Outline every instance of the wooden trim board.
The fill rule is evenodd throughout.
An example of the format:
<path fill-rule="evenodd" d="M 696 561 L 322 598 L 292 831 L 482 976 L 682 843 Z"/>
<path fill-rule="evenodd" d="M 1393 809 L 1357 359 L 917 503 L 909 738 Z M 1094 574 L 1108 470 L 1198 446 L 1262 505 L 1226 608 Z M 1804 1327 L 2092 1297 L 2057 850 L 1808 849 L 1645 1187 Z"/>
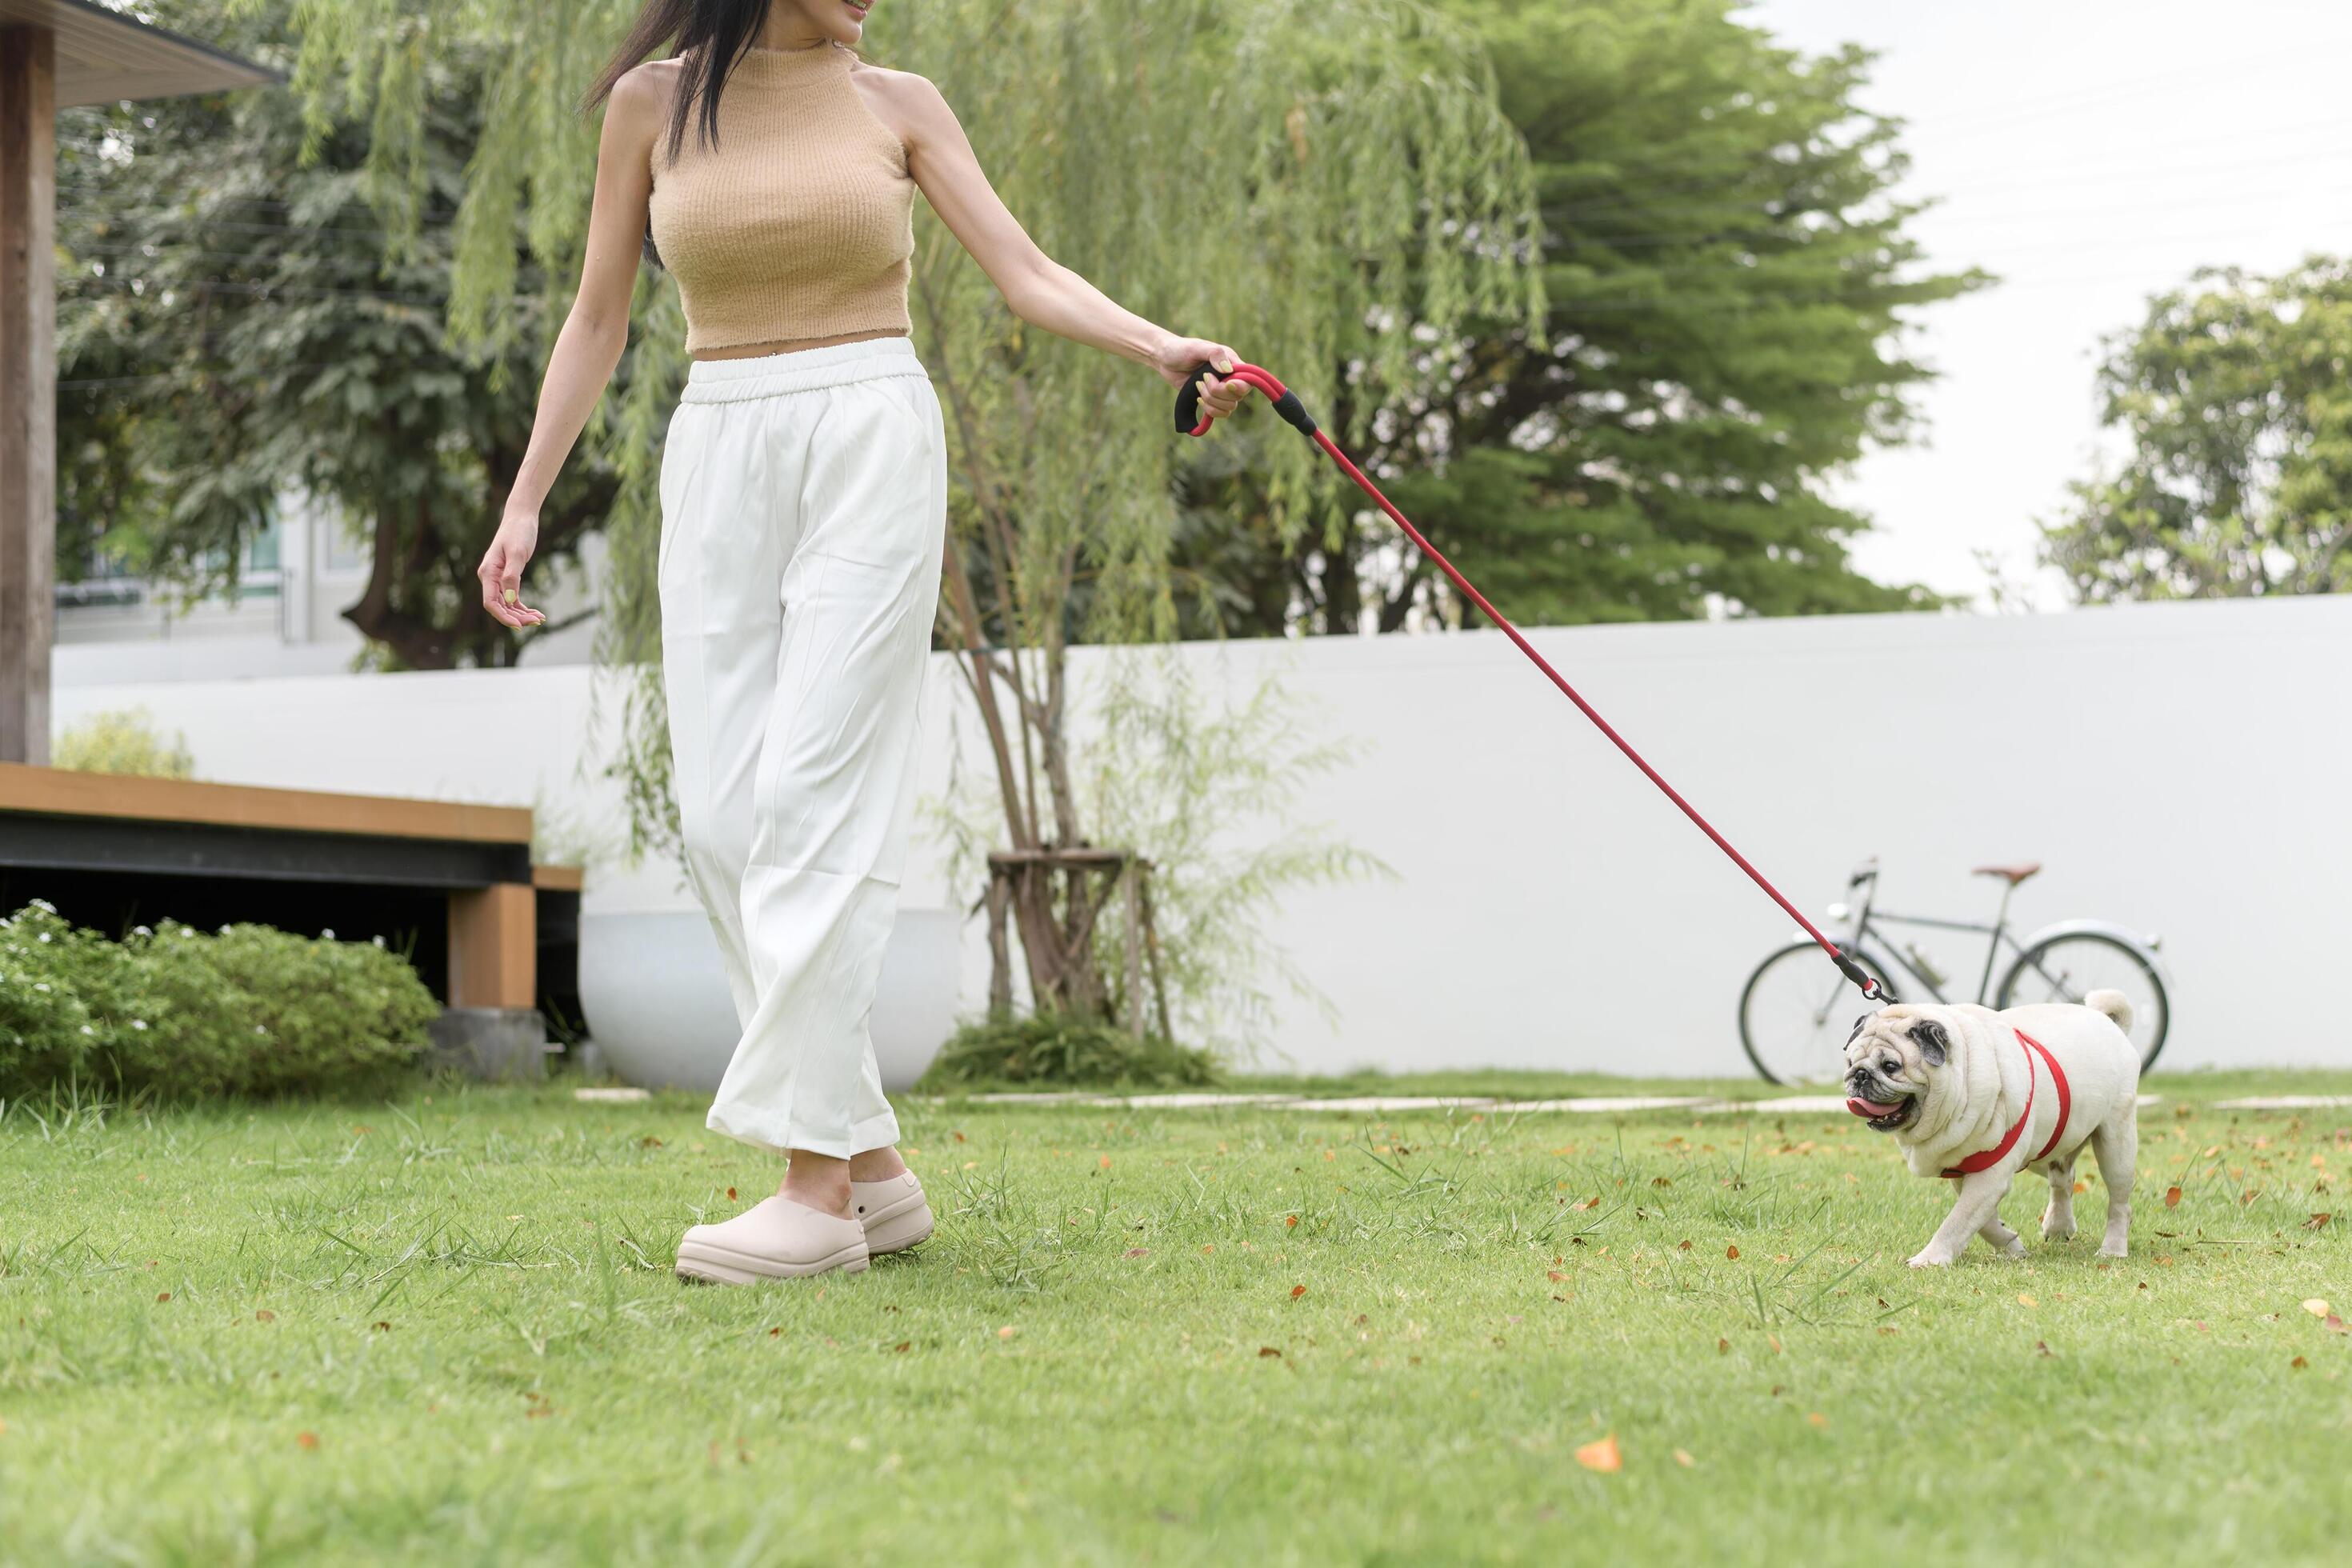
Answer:
<path fill-rule="evenodd" d="M 0 763 L 0 811 L 122 818 L 375 836 L 529 845 L 532 831 L 532 812 L 526 808 L 105 774 Z"/>

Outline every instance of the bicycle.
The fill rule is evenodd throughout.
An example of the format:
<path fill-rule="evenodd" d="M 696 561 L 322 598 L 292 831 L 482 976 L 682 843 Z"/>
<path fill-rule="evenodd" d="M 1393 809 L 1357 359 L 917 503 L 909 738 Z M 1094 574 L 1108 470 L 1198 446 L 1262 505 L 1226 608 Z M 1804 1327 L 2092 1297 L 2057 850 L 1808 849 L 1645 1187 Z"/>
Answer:
<path fill-rule="evenodd" d="M 2105 921 L 2076 920 L 2046 926 L 2020 941 L 2011 933 L 2008 910 L 2016 889 L 2042 869 L 2040 863 L 1977 867 L 1973 874 L 2000 879 L 2005 883 L 1992 924 L 1893 913 L 1873 909 L 1879 869 L 1874 858 L 1855 869 L 1847 887 L 1860 900 L 1830 905 L 1829 918 L 1851 922 L 1842 946 L 1872 976 L 1909 998 L 1923 994 L 1939 1003 L 1952 1000 L 1942 989 L 1950 980 L 1915 943 L 1893 942 L 1880 927 L 1895 924 L 1984 934 L 1990 939 L 1974 1001 L 1994 994 L 1996 1010 L 2042 1001 L 2079 1003 L 2089 991 L 2108 987 L 2123 992 L 2132 1004 L 2130 1038 L 2141 1053 L 2143 1071 L 2156 1060 L 2169 1030 L 2169 980 L 2158 952 L 2161 939 Z M 1766 1081 L 1785 1085 L 1834 1082 L 1844 1076 L 1843 1047 L 1853 1022 L 1839 1005 L 1846 981 L 1822 972 L 1818 945 L 1805 938 L 1772 952 L 1753 972 L 1740 995 L 1739 1026 L 1745 1053 Z M 1994 989 L 1991 977 L 2005 945 L 2017 954 Z"/>

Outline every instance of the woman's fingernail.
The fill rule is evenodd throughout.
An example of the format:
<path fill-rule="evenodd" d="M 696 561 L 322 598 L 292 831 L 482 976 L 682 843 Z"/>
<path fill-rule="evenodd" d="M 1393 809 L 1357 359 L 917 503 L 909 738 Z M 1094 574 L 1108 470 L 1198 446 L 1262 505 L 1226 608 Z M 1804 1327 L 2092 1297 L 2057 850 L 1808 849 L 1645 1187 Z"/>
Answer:
<path fill-rule="evenodd" d="M 519 593 L 515 590 L 510 588 L 504 591 L 503 595 L 504 602 L 510 605 L 519 604 Z"/>

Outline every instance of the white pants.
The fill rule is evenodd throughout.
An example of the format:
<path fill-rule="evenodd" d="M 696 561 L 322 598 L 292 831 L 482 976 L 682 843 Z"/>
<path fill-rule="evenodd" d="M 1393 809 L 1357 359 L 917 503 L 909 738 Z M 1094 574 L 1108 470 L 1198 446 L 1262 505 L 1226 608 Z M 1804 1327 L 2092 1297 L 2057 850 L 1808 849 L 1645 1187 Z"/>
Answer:
<path fill-rule="evenodd" d="M 882 1088 L 867 1028 L 885 945 L 894 921 L 915 785 L 919 710 L 941 571 L 947 479 L 942 417 L 925 369 L 903 338 L 693 364 L 664 452 L 658 574 L 666 689 L 688 873 L 717 933 L 743 1033 L 707 1119 L 710 1129 L 754 1144 L 843 1157 L 895 1143 L 898 1129 Z"/>

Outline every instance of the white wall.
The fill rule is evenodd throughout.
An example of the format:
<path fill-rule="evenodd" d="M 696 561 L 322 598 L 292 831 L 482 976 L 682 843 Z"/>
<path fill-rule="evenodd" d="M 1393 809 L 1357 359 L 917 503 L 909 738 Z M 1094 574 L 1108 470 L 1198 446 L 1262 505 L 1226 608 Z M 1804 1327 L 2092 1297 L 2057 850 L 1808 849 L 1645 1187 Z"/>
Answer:
<path fill-rule="evenodd" d="M 2352 1063 L 2352 1037 L 2332 1009 L 2302 1005 L 2345 967 L 2352 845 L 2340 805 L 2352 767 L 2352 599 L 2137 606 L 2025 618 L 1887 616 L 1561 629 L 1533 634 L 1544 653 L 1802 908 L 1840 898 L 1850 864 L 1879 854 L 1889 906 L 1931 913 L 1990 914 L 1996 887 L 1967 874 L 1979 861 L 2038 858 L 2048 868 L 2017 900 L 2024 924 L 2088 914 L 2160 932 L 2179 993 L 2166 1066 Z M 1307 812 L 1396 868 L 1399 880 L 1297 894 L 1273 932 L 1339 1006 L 1336 1034 L 1305 1005 L 1286 1014 L 1278 1046 L 1302 1069 L 1507 1065 L 1666 1074 L 1743 1072 L 1732 1014 L 1748 968 L 1794 929 L 1496 634 L 1187 647 L 1206 678 L 1245 691 L 1273 658 L 1310 721 L 1364 742 L 1360 760 L 1325 781 Z M 562 802 L 614 824 L 616 795 L 595 781 L 588 670 L 556 669 L 71 688 L 57 693 L 61 724 L 94 709 L 140 704 L 186 733 L 204 775 L 228 780 L 511 802 Z M 663 868 L 593 879 L 591 905 L 645 908 L 689 901 Z M 909 902 L 966 904 L 971 890 L 946 888 L 935 853 L 910 867 Z M 935 721 L 927 739 L 926 785 L 944 786 L 951 726 Z M 985 956 L 976 923 L 968 932 L 967 1002 L 980 997 Z M 1924 944 L 1948 967 L 1971 973 L 1967 953 L 1940 938 Z M 952 701 L 955 686 L 941 664 L 934 694 Z"/>

